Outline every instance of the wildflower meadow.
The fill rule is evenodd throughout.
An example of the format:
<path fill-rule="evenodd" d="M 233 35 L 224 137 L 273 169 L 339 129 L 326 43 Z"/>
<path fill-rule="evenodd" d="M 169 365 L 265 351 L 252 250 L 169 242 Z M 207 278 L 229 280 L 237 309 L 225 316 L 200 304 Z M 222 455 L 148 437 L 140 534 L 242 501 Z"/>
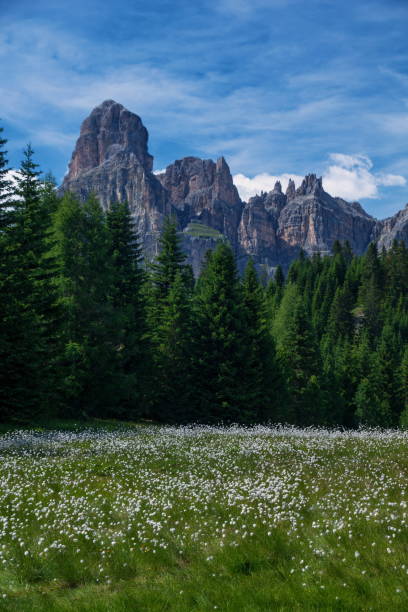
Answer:
<path fill-rule="evenodd" d="M 126 426 L 109 429 L 89 428 L 66 431 L 13 431 L 0 436 L 0 610 L 26 611 L 45 610 L 145 611 L 274 610 L 408 610 L 408 481 L 408 432 L 379 430 L 348 431 L 278 427 L 201 427 Z"/>

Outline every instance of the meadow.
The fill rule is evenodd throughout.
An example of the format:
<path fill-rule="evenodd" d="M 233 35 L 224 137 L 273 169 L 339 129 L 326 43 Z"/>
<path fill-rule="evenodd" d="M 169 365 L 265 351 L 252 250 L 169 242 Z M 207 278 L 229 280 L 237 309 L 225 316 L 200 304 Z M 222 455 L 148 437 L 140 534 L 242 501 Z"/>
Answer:
<path fill-rule="evenodd" d="M 162 611 L 349 610 L 408 610 L 408 451 L 408 432 L 373 430 L 345 431 L 280 427 L 168 427 L 130 426 L 43 431 L 27 430 L 5 432 L 0 437 L 0 610 L 23 611 Z"/>

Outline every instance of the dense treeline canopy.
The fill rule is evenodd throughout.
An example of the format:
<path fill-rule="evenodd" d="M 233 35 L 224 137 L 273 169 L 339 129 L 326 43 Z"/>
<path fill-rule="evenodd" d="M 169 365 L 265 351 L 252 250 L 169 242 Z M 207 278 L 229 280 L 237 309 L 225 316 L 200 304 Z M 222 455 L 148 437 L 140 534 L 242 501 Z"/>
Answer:
<path fill-rule="evenodd" d="M 0 412 L 2 421 L 31 421 L 40 416 L 146 418 L 164 422 L 284 422 L 302 425 L 379 426 L 408 426 L 408 250 L 404 244 L 395 242 L 390 250 L 379 253 L 372 243 L 364 256 L 354 256 L 348 244 L 334 243 L 332 256 L 307 258 L 302 252 L 292 264 L 285 279 L 280 266 L 267 286 L 261 283 L 251 260 L 240 279 L 231 247 L 222 239 L 214 252 L 208 253 L 200 276 L 196 281 L 182 251 L 174 219 L 166 219 L 156 261 L 145 266 L 128 206 L 114 201 L 106 214 L 93 195 L 84 203 L 69 193 L 58 199 L 52 177 L 42 178 L 28 146 L 15 185 L 8 181 L 5 143 L 0 134 Z"/>

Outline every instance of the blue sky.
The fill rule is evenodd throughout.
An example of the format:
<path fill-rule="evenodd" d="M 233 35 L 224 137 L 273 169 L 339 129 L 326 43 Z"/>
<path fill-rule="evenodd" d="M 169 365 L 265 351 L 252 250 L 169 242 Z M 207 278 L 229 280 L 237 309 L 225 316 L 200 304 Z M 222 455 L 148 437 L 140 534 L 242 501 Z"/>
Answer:
<path fill-rule="evenodd" d="M 64 175 L 82 121 L 94 106 L 111 97 L 140 115 L 150 134 L 149 148 L 158 170 L 182 156 L 226 157 L 243 197 L 268 186 L 277 178 L 299 177 L 312 171 L 322 175 L 328 192 L 361 201 L 370 214 L 384 218 L 408 203 L 408 0 L 161 0 L 139 1 L 73 0 L 69 2 L 0 0 L 0 116 L 7 135 L 10 162 L 18 167 L 23 146 L 30 140 L 43 171 L 51 170 L 59 182 Z"/>

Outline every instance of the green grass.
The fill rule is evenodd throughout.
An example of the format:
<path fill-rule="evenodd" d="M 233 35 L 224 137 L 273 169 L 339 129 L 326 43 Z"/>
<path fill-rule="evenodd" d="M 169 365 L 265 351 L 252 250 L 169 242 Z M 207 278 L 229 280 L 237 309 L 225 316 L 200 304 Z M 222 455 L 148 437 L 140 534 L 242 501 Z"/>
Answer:
<path fill-rule="evenodd" d="M 218 240 L 223 239 L 224 235 L 217 230 L 206 225 L 198 222 L 192 222 L 186 227 L 185 233 L 190 236 L 197 237 L 217 239 Z"/>
<path fill-rule="evenodd" d="M 275 610 L 408 610 L 407 453 L 408 432 L 358 432 L 350 433 L 264 428 L 170 428 L 94 421 L 91 428 L 60 421 L 58 430 L 39 429 L 7 432 L 0 437 L 0 610 L 25 611 L 170 611 L 183 612 Z"/>

